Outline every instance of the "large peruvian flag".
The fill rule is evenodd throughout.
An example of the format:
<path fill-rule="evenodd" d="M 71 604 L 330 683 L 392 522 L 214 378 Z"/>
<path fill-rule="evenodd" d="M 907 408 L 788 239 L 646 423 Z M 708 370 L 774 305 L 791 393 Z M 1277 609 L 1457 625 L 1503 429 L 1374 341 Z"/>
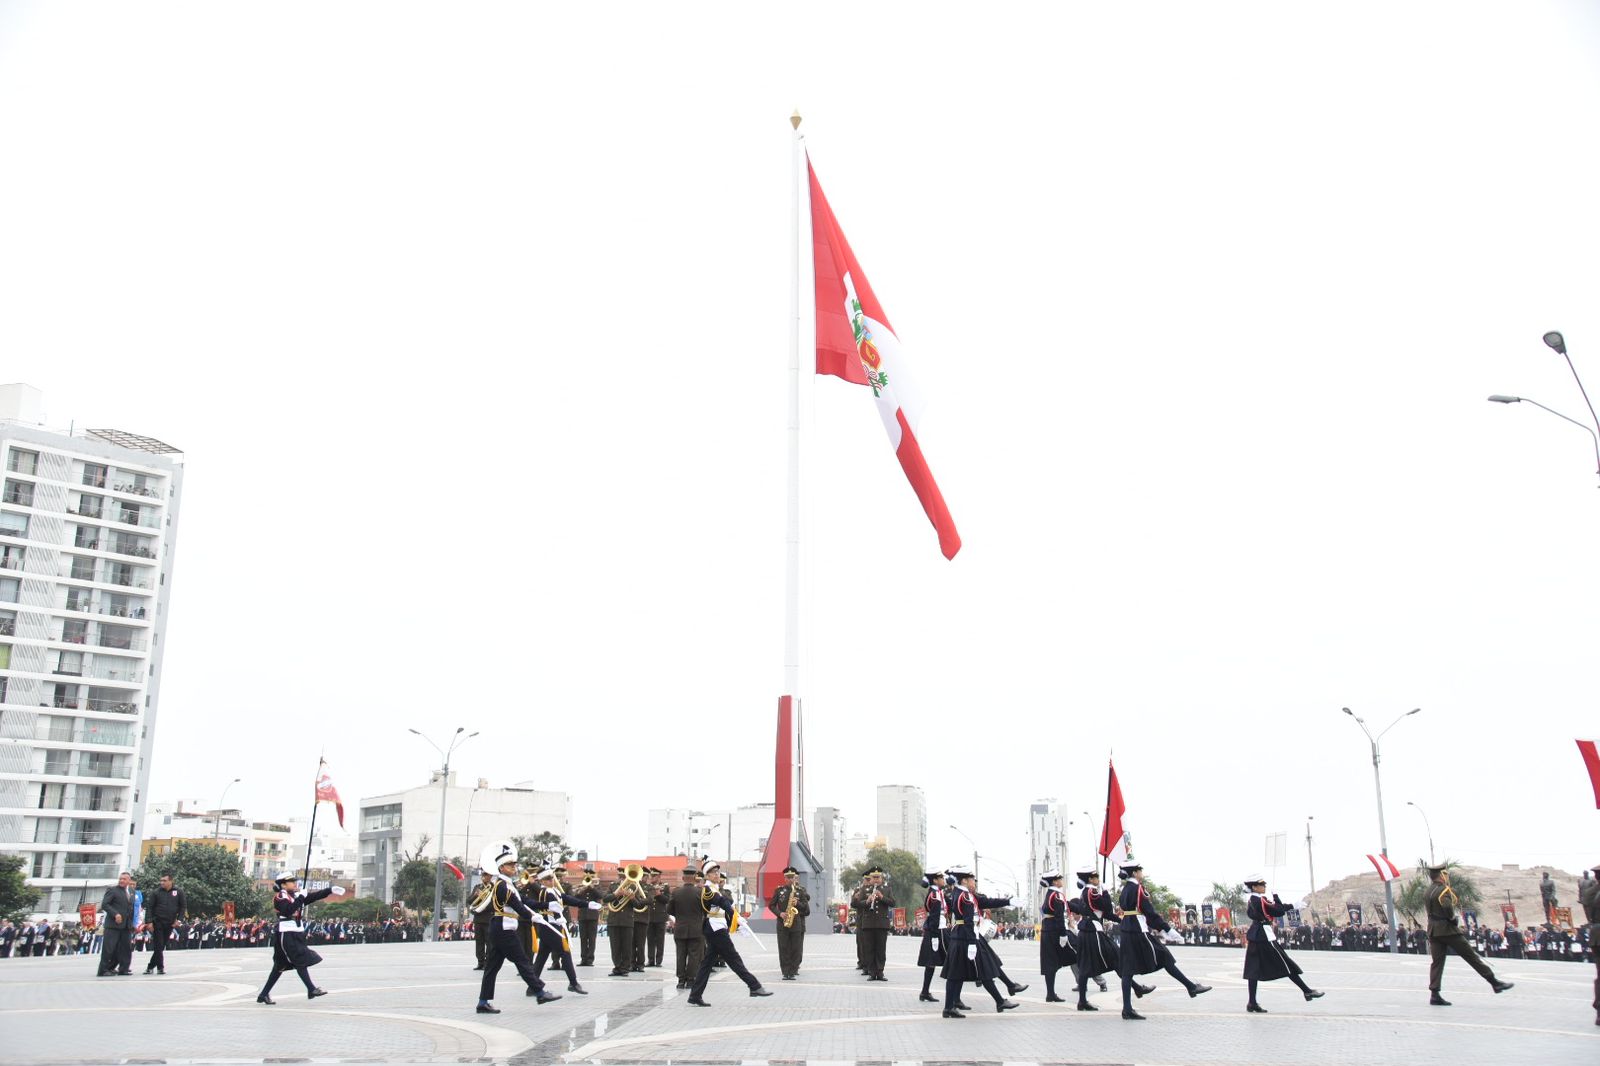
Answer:
<path fill-rule="evenodd" d="M 1376 870 L 1382 882 L 1398 881 L 1402 875 L 1399 870 L 1386 855 L 1380 854 L 1370 854 L 1366 856 Z"/>
<path fill-rule="evenodd" d="M 1124 826 L 1125 805 L 1113 763 L 1109 767 L 1107 802 L 1098 853 L 1116 866 L 1129 861 L 1126 830 Z"/>
<path fill-rule="evenodd" d="M 1590 740 L 1576 740 L 1586 766 L 1594 793 L 1597 808 L 1600 808 L 1600 754 L 1597 750 L 1597 742 Z"/>
<path fill-rule="evenodd" d="M 814 248 L 817 372 L 871 388 L 899 462 L 937 532 L 942 553 L 949 560 L 960 550 L 961 540 L 938 487 L 931 474 L 915 434 L 919 414 L 906 367 L 906 358 L 890 323 L 835 218 L 808 159 L 810 202 Z"/>

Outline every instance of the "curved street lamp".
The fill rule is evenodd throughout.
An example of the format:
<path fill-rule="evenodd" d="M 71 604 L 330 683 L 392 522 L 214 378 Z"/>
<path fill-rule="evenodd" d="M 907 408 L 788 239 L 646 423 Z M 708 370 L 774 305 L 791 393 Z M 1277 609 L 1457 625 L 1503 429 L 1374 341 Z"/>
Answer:
<path fill-rule="evenodd" d="M 445 833 L 445 817 L 450 757 L 455 749 L 479 734 L 475 731 L 463 737 L 464 727 L 458 727 L 452 736 L 447 748 L 443 748 L 419 731 L 413 728 L 408 731 L 422 738 L 440 753 L 443 765 L 440 776 L 441 804 L 438 847 L 439 855 L 435 865 L 435 885 L 433 909 L 428 938 L 436 942 L 442 907 L 442 874 L 445 855 L 444 841 Z"/>
<path fill-rule="evenodd" d="M 973 848 L 973 874 L 975 882 L 979 879 L 979 852 L 976 843 L 970 836 L 953 824 L 948 827 L 964 837 Z"/>
<path fill-rule="evenodd" d="M 1595 450 L 1597 466 L 1597 475 L 1600 475 L 1600 437 L 1588 426 L 1535 400 L 1526 397 L 1498 394 L 1487 397 L 1488 401 L 1506 405 L 1525 402 L 1535 406 L 1582 429 L 1591 436 Z"/>
<path fill-rule="evenodd" d="M 1403 719 L 1420 712 L 1420 708 L 1415 708 L 1400 715 L 1375 737 L 1367 728 L 1364 720 L 1347 707 L 1343 707 L 1343 712 L 1355 720 L 1369 740 L 1374 771 L 1380 829 L 1381 854 L 1387 859 L 1386 831 L 1381 788 L 1379 740 Z M 1394 907 L 1393 881 L 1388 880 L 1384 882 L 1389 933 L 1389 949 L 1391 954 L 1398 954 L 1398 925 Z"/>
<path fill-rule="evenodd" d="M 219 798 L 218 808 L 214 820 L 214 845 L 220 847 L 220 827 L 222 812 L 227 792 L 231 789 L 232 784 L 240 783 L 242 778 L 236 777 L 225 786 Z"/>
<path fill-rule="evenodd" d="M 1425 812 L 1421 806 L 1412 801 L 1407 801 L 1407 805 L 1415 808 L 1422 817 L 1424 821 L 1427 833 L 1429 860 L 1430 865 L 1435 864 L 1433 839 L 1431 835 L 1431 826 Z"/>

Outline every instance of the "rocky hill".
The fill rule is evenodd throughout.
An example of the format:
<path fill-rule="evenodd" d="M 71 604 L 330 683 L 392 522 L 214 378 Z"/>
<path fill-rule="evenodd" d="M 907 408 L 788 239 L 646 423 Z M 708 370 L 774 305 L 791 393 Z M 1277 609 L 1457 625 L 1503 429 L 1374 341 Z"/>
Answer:
<path fill-rule="evenodd" d="M 1508 901 L 1514 905 L 1518 924 L 1525 927 L 1543 922 L 1539 890 L 1542 874 L 1548 871 L 1555 882 L 1558 907 L 1573 907 L 1575 921 L 1582 922 L 1582 914 L 1577 902 L 1579 875 L 1550 866 L 1523 868 L 1513 865 L 1491 868 L 1464 865 L 1459 868 L 1472 877 L 1483 897 L 1479 912 L 1480 922 L 1500 926 L 1500 906 Z M 1361 903 L 1364 917 L 1379 914 L 1385 897 L 1383 885 L 1373 870 L 1330 882 L 1317 889 L 1311 901 L 1319 919 L 1333 915 L 1337 924 L 1344 925 L 1347 902 Z M 1402 881 L 1394 883 L 1396 890 L 1417 871 L 1402 866 Z M 1308 917 L 1307 900 L 1299 901 L 1303 917 Z"/>

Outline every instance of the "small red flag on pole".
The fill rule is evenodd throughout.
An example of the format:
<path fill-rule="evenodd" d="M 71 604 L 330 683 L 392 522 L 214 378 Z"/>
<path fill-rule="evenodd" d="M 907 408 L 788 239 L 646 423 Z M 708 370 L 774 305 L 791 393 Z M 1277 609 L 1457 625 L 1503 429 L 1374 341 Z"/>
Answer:
<path fill-rule="evenodd" d="M 1597 751 L 1596 741 L 1590 740 L 1577 740 L 1576 742 L 1586 765 L 1595 797 L 1597 809 L 1600 809 L 1600 755 Z"/>
<path fill-rule="evenodd" d="M 445 860 L 444 865 L 454 876 L 458 880 L 465 880 L 464 872 L 452 862 Z"/>

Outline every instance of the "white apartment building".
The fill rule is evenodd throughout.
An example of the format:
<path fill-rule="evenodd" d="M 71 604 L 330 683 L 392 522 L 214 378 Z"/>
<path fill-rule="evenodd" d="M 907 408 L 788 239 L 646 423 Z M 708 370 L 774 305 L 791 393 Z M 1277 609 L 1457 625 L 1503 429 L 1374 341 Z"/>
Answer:
<path fill-rule="evenodd" d="M 1068 864 L 1068 820 L 1062 807 L 1054 797 L 1035 801 L 1029 807 L 1029 835 L 1028 880 L 1023 892 L 1032 892 L 1032 898 L 1040 898 L 1039 879 L 1046 870 L 1058 869 L 1066 878 L 1065 886 L 1070 893 L 1074 889 L 1073 873 Z"/>
<path fill-rule="evenodd" d="M 682 855 L 695 858 L 714 858 L 723 862 L 737 862 L 750 857 L 752 852 L 764 851 L 774 820 L 774 803 L 765 802 L 744 805 L 730 810 L 671 808 L 649 809 L 646 853 L 650 855 Z M 816 817 L 818 808 L 811 808 L 805 812 L 803 820 L 809 822 Z"/>
<path fill-rule="evenodd" d="M 44 429 L 43 395 L 29 385 L 0 385 L 0 445 L 4 466 L 0 505 L 0 852 L 23 855 L 28 883 L 43 892 L 36 909 L 53 918 L 71 918 L 82 901 L 96 902 L 137 855 L 154 737 L 183 469 L 180 451 L 160 441 L 116 430 L 88 429 L 69 434 Z"/>
<path fill-rule="evenodd" d="M 328 808 L 317 820 L 314 836 L 311 840 L 309 866 L 313 871 L 328 870 L 333 881 L 357 883 L 359 875 L 359 837 L 354 828 L 342 829 Z M 307 869 L 307 836 L 310 829 L 309 816 L 302 816 L 289 821 L 288 859 L 286 866 L 291 869 Z M 476 856 L 465 856 L 470 864 L 476 861 Z"/>
<path fill-rule="evenodd" d="M 491 841 L 551 832 L 571 845 L 572 803 L 569 793 L 534 789 L 529 782 L 502 788 L 490 788 L 486 779 L 478 779 L 473 787 L 458 785 L 454 770 L 441 788 L 439 771 L 434 771 L 429 783 L 391 794 L 363 798 L 360 802 L 358 895 L 392 900 L 394 879 L 406 856 L 417 853 L 461 859 L 466 867 L 476 866 L 480 850 Z M 440 831 L 440 802 L 444 803 L 445 826 L 441 848 Z"/>
<path fill-rule="evenodd" d="M 925 864 L 928 858 L 927 808 L 924 792 L 916 786 L 896 785 L 879 785 L 877 789 L 877 831 L 889 848 L 912 852 Z"/>

